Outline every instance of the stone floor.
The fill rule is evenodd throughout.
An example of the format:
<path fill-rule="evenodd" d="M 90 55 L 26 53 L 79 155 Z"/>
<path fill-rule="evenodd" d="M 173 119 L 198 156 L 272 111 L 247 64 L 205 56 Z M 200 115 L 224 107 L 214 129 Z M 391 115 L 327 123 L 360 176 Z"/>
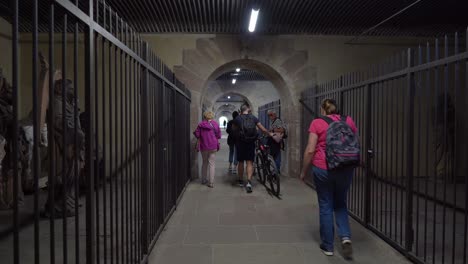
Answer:
<path fill-rule="evenodd" d="M 149 259 L 149 264 L 198 264 L 226 264 L 230 263 L 255 264 L 269 263 L 267 264 L 347 263 L 337 250 L 334 257 L 327 257 L 319 251 L 319 242 L 318 206 L 315 192 L 298 180 L 282 176 L 282 200 L 270 196 L 262 185 L 255 184 L 253 194 L 247 194 L 244 189 L 233 184 L 237 176 L 228 174 L 227 163 L 227 147 L 223 139 L 223 148 L 217 155 L 217 172 L 214 190 L 202 185 L 197 181 L 191 183 L 184 195 L 180 204 L 155 247 Z M 354 263 L 384 264 L 389 263 L 409 263 L 406 259 L 383 241 L 357 223 L 352 221 L 354 252 Z"/>

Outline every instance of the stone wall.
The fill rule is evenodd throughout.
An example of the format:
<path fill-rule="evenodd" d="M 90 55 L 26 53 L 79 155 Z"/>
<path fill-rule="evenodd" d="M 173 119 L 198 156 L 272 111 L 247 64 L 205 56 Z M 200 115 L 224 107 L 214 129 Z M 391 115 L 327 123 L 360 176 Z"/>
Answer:
<path fill-rule="evenodd" d="M 343 73 L 364 67 L 400 50 L 405 46 L 416 44 L 420 41 L 416 39 L 386 38 L 378 38 L 366 39 L 365 43 L 350 45 L 345 44 L 350 37 L 292 36 L 242 36 L 220 35 L 146 35 L 144 37 L 167 65 L 173 67 L 177 77 L 183 81 L 192 92 L 192 111 L 191 124 L 194 129 L 201 117 L 201 104 L 209 105 L 213 103 L 213 91 L 221 91 L 222 87 L 213 87 L 212 81 L 222 74 L 238 67 L 255 71 L 261 74 L 271 82 L 282 101 L 282 111 L 283 119 L 288 120 L 290 136 L 288 140 L 287 160 L 289 165 L 284 168 L 287 175 L 294 176 L 299 175 L 300 165 L 300 153 L 304 147 L 300 145 L 300 132 L 301 108 L 298 101 L 300 93 L 304 90 L 314 86 L 319 82 L 337 77 Z M 192 173 L 196 177 L 199 172 L 194 159 Z M 246 92 L 238 88 L 237 92 L 247 97 Z M 248 97 L 260 97 L 257 93 Z"/>

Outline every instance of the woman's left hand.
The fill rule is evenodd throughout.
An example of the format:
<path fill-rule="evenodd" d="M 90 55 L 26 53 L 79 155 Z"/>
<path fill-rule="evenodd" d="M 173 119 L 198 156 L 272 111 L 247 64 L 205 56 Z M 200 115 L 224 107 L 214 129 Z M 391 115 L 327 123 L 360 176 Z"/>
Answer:
<path fill-rule="evenodd" d="M 305 175 L 307 174 L 303 171 L 301 171 L 300 176 L 300 180 L 303 181 L 305 180 Z"/>

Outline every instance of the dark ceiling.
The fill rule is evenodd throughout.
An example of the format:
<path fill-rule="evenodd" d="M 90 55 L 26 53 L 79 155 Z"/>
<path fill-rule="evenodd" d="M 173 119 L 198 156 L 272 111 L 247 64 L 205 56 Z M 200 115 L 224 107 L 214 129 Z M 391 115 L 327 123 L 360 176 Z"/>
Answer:
<path fill-rule="evenodd" d="M 255 34 L 303 34 L 326 35 L 358 35 L 385 20 L 411 4 L 417 2 L 414 6 L 384 23 L 366 34 L 376 36 L 426 36 L 430 37 L 453 32 L 466 30 L 468 9 L 468 0 L 462 0 L 133 0 L 107 0 L 106 3 L 137 31 L 144 33 L 208 33 L 231 34 L 247 34 L 251 7 L 260 8 L 260 13 Z M 32 5 L 32 0 L 20 0 L 20 31 L 31 31 Z M 48 1 L 39 1 L 40 6 L 39 19 L 40 23 L 39 27 L 40 31 L 47 31 L 48 11 L 47 7 Z M 11 5 L 12 1 L 0 0 L 0 15 L 11 22 Z M 78 0 L 81 10 L 87 10 L 88 0 Z M 101 24 L 103 12 L 101 8 L 100 19 Z M 56 13 L 61 14 L 61 10 L 57 8 Z"/>
<path fill-rule="evenodd" d="M 106 0 L 112 7 L 140 32 L 151 33 L 215 33 L 238 34 L 247 33 L 250 11 L 253 6 L 260 8 L 259 20 L 257 26 L 257 34 L 318 34 L 357 35 L 386 19 L 418 0 L 138 0 L 134 1 L 114 0 Z M 430 36 L 462 30 L 468 25 L 468 0 L 421 0 L 420 2 L 369 33 L 369 35 L 406 36 Z"/>
<path fill-rule="evenodd" d="M 238 81 L 263 81 L 267 80 L 265 77 L 258 73 L 254 71 L 242 69 L 239 73 L 234 70 L 223 74 L 216 79 L 218 81 L 227 81 L 231 82 L 233 80 L 231 79 L 236 79 Z"/>

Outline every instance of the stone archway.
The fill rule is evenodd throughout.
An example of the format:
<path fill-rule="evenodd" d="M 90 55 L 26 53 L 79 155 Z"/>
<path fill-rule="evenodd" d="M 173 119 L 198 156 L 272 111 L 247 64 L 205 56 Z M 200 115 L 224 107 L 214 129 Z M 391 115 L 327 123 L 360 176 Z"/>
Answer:
<path fill-rule="evenodd" d="M 283 118 L 288 124 L 289 133 L 286 168 L 286 174 L 293 176 L 299 175 L 300 167 L 300 153 L 302 149 L 300 145 L 300 115 L 299 98 L 302 91 L 316 84 L 316 69 L 308 64 L 308 52 L 296 50 L 293 43 L 286 38 L 271 42 L 268 38 L 259 36 L 218 36 L 211 38 L 200 38 L 197 42 L 195 49 L 183 50 L 183 64 L 174 67 L 175 75 L 191 90 L 192 96 L 191 113 L 191 125 L 194 129 L 201 118 L 201 105 L 212 102 L 207 94 L 208 84 L 222 74 L 236 67 L 240 67 L 258 72 L 272 82 L 281 97 Z M 198 163 L 194 154 L 194 156 L 192 171 L 193 176 L 198 177 Z"/>

